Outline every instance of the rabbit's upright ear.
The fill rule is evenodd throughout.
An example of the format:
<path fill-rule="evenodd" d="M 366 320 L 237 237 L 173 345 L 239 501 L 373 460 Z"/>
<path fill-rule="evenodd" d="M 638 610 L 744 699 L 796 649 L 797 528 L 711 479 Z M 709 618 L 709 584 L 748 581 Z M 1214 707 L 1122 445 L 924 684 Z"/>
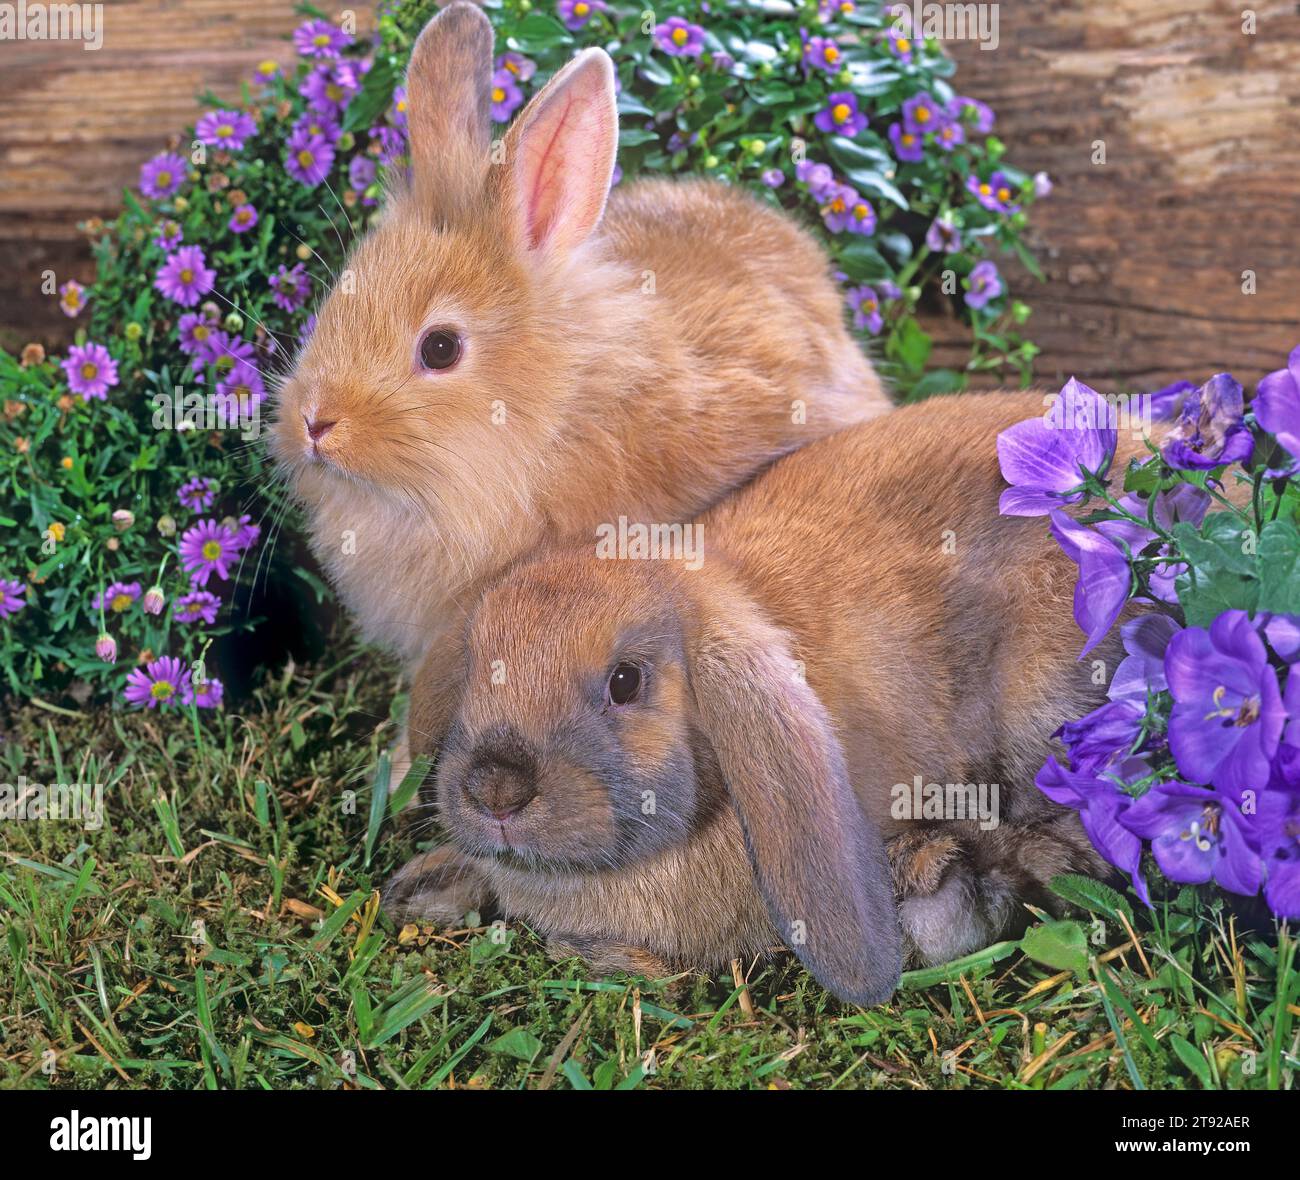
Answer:
<path fill-rule="evenodd" d="M 618 128 L 613 65 L 605 51 L 594 47 L 578 54 L 534 97 L 506 134 L 506 159 L 511 170 L 509 199 L 526 249 L 569 251 L 586 239 L 601 219 L 609 191 L 617 150 Z"/>
<path fill-rule="evenodd" d="M 420 201 L 444 213 L 463 206 L 480 194 L 490 161 L 490 101 L 494 35 L 489 19 L 476 5 L 458 0 L 439 12 L 424 28 L 413 47 L 407 73 L 407 107 L 413 182 Z"/>
<path fill-rule="evenodd" d="M 692 686 L 702 727 L 713 748 L 742 827 L 760 891 L 780 935 L 821 983 L 840 998 L 867 1006 L 885 1001 L 897 985 L 901 967 L 900 933 L 891 877 L 880 833 L 862 811 L 847 778 L 843 754 L 824 706 L 798 673 L 785 633 L 764 620 L 752 605 L 732 603 L 705 611 L 689 647 Z"/>

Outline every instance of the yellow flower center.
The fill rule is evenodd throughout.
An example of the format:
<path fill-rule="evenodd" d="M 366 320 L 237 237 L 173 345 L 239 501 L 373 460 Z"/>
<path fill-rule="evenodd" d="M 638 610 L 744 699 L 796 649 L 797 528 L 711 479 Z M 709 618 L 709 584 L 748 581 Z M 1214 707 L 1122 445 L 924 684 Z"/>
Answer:
<path fill-rule="evenodd" d="M 165 701 L 170 699 L 174 694 L 174 686 L 168 682 L 164 681 L 156 681 L 151 687 L 150 694 L 153 699 L 159 701 Z"/>
<path fill-rule="evenodd" d="M 342 89 L 338 84 L 331 83 L 326 85 L 326 96 L 333 102 L 341 102 L 343 95 Z"/>
<path fill-rule="evenodd" d="M 237 221 L 241 224 L 247 224 L 251 219 L 251 212 L 246 209 L 241 209 L 237 211 L 235 216 Z"/>
<path fill-rule="evenodd" d="M 916 142 L 916 136 L 912 133 L 908 132 L 904 132 L 900 138 L 904 146 L 910 147 Z"/>
<path fill-rule="evenodd" d="M 900 53 L 906 53 L 911 51 L 911 44 L 909 40 L 905 38 L 898 38 L 895 43 Z"/>
<path fill-rule="evenodd" d="M 193 336 L 196 341 L 201 341 L 206 340 L 210 332 L 210 328 L 203 324 L 195 325 L 193 332 Z"/>
<path fill-rule="evenodd" d="M 586 3 L 580 2 L 574 5 L 574 14 L 578 16 L 586 16 L 590 10 L 590 6 Z"/>
<path fill-rule="evenodd" d="M 301 167 L 308 168 L 314 164 L 314 155 L 307 149 L 301 149 L 297 155 L 297 160 Z"/>
<path fill-rule="evenodd" d="M 832 199 L 830 206 L 834 213 L 843 213 L 846 207 L 844 200 L 838 196 Z"/>
<path fill-rule="evenodd" d="M 220 542 L 214 539 L 204 543 L 201 550 L 202 556 L 209 561 L 216 561 L 222 554 L 222 547 Z"/>
<path fill-rule="evenodd" d="M 406 99 L 401 99 L 396 104 L 396 110 L 400 113 L 405 113 L 407 109 L 407 103 Z M 507 68 L 514 70 L 514 66 L 508 66 Z"/>
<path fill-rule="evenodd" d="M 89 362 L 85 362 L 81 367 L 80 371 L 83 379 L 88 380 L 95 378 L 98 372 L 98 368 L 96 364 Z"/>
<path fill-rule="evenodd" d="M 71 469 L 73 465 L 73 458 L 66 456 L 61 459 L 61 464 L 64 469 Z"/>
<path fill-rule="evenodd" d="M 65 524 L 56 521 L 50 524 L 48 530 L 55 540 L 61 542 L 65 536 Z"/>
<path fill-rule="evenodd" d="M 76 308 L 79 304 L 79 294 L 75 289 L 71 289 L 65 294 L 64 298 L 67 305 Z"/>
<path fill-rule="evenodd" d="M 166 170 L 162 170 L 156 174 L 156 187 L 168 187 L 172 180 L 172 174 Z"/>
<path fill-rule="evenodd" d="M 505 99 L 506 95 L 503 89 L 498 87 L 492 90 L 492 101 L 495 103 L 502 103 Z"/>
<path fill-rule="evenodd" d="M 838 103 L 832 109 L 832 116 L 835 122 L 840 123 L 846 122 L 850 117 L 852 112 L 850 106 L 844 103 Z"/>
<path fill-rule="evenodd" d="M 117 613 L 123 612 L 131 605 L 132 599 L 129 595 L 123 593 L 119 593 L 111 599 L 110 604 L 111 610 Z"/>
<path fill-rule="evenodd" d="M 917 122 L 923 124 L 929 121 L 931 114 L 929 108 L 920 105 L 915 112 L 915 118 Z"/>
<path fill-rule="evenodd" d="M 324 48 L 330 44 L 330 38 L 328 34 L 320 33 L 313 38 L 312 44 L 317 47 Z"/>
<path fill-rule="evenodd" d="M 689 34 L 687 29 L 680 27 L 673 29 L 671 35 L 671 39 L 675 45 L 682 46 L 688 39 Z"/>
<path fill-rule="evenodd" d="M 869 216 L 870 210 L 868 205 L 860 203 L 854 206 L 853 213 L 855 220 L 861 221 L 866 219 Z"/>
<path fill-rule="evenodd" d="M 990 185 L 984 183 L 979 186 L 979 191 L 981 195 L 986 196 L 990 195 L 992 191 Z"/>
<path fill-rule="evenodd" d="M 830 45 L 825 47 L 823 52 L 824 60 L 832 64 L 838 60 L 839 54 L 838 48 L 834 45 Z"/>
<path fill-rule="evenodd" d="M 180 272 L 180 278 L 183 284 L 188 284 L 194 280 L 194 271 L 190 268 L 183 268 Z"/>
<path fill-rule="evenodd" d="M 1011 193 L 1009 189 L 1004 186 L 998 189 L 997 192 L 998 199 L 1004 202 L 1008 201 L 1011 197 Z"/>
<path fill-rule="evenodd" d="M 506 69 L 515 74 L 519 74 L 519 66 L 513 61 L 508 61 L 504 64 Z M 399 109 L 404 109 L 405 104 L 403 103 L 399 105 Z"/>
<path fill-rule="evenodd" d="M 260 74 L 266 77 L 272 76 L 277 70 L 277 63 L 271 60 L 265 60 L 258 65 L 257 69 Z"/>

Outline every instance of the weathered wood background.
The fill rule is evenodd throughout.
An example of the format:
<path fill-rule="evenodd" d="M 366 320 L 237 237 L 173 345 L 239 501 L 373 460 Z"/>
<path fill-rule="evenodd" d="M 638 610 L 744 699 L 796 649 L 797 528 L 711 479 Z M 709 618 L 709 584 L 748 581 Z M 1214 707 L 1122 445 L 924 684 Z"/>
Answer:
<path fill-rule="evenodd" d="M 1075 373 L 1103 389 L 1146 387 L 1228 368 L 1249 380 L 1274 367 L 1300 336 L 1300 12 L 1291 0 L 1267 0 L 1250 8 L 1239 0 L 1007 0 L 999 6 L 1000 45 L 989 52 L 970 42 L 952 42 L 961 89 L 992 104 L 1014 163 L 1051 174 L 1057 191 L 1035 211 L 1032 236 L 1048 278 L 1043 285 L 1009 267 L 1016 292 L 1035 307 L 1030 333 L 1044 349 L 1037 370 L 1046 382 Z M 76 221 L 115 212 L 123 185 L 135 182 L 139 164 L 195 115 L 193 96 L 204 87 L 233 98 L 257 60 L 293 56 L 283 36 L 299 22 L 287 0 L 111 0 L 105 5 L 106 41 L 98 53 L 60 42 L 0 42 L 0 324 L 9 347 L 35 337 L 50 344 L 66 337 L 70 325 L 38 290 L 41 271 L 88 280 L 94 272 Z M 959 326 L 939 320 L 928 325 L 937 337 L 935 364 L 961 363 L 965 346 Z M 1243 293 L 1243 273 L 1254 273 L 1256 293 Z M 1256 32 L 1243 32 L 1246 11 L 1254 12 Z M 1105 164 L 1093 163 L 1098 143 L 1105 144 Z"/>

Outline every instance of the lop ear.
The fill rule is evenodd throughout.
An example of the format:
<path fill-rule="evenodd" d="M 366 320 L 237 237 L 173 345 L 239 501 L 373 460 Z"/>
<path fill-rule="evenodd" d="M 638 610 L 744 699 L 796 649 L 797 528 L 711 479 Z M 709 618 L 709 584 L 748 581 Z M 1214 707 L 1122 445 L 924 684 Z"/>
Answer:
<path fill-rule="evenodd" d="M 458 0 L 436 14 L 422 30 L 413 48 L 407 72 L 407 105 L 413 180 L 420 202 L 444 213 L 462 206 L 481 192 L 490 162 L 490 99 L 494 35 L 489 20 L 476 5 Z"/>
<path fill-rule="evenodd" d="M 412 681 L 408 714 L 409 745 L 412 756 L 436 754 L 457 715 L 465 679 L 465 646 L 460 636 L 446 636 L 435 641 L 422 661 Z"/>
<path fill-rule="evenodd" d="M 824 706 L 798 674 L 786 633 L 766 622 L 752 605 L 730 602 L 725 609 L 708 609 L 691 643 L 690 668 L 697 708 L 742 825 L 759 889 L 781 937 L 826 988 L 844 1000 L 868 1006 L 885 1001 L 896 987 L 901 971 L 900 932 L 891 876 L 880 833 L 862 811 L 847 777 L 843 754 Z"/>
<path fill-rule="evenodd" d="M 590 48 L 575 56 L 531 101 L 506 134 L 506 154 L 509 170 L 506 201 L 512 209 L 526 249 L 569 251 L 586 239 L 602 217 L 611 182 L 617 149 L 618 123 L 612 61 L 602 49 Z"/>

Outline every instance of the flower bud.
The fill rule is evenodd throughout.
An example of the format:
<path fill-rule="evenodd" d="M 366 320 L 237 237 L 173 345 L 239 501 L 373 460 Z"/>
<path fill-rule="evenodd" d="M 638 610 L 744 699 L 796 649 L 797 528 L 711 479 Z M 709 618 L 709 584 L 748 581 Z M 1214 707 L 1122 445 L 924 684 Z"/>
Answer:
<path fill-rule="evenodd" d="M 230 311 L 225 318 L 224 325 L 227 331 L 234 333 L 242 332 L 244 321 L 241 315 L 234 311 Z"/>
<path fill-rule="evenodd" d="M 115 664 L 117 656 L 117 648 L 116 641 L 106 633 L 101 633 L 96 641 L 95 648 L 96 654 L 101 661 L 110 664 Z"/>
<path fill-rule="evenodd" d="M 186 198 L 178 196 L 174 201 L 174 207 L 178 213 L 187 211 L 189 207 L 189 203 Z"/>
<path fill-rule="evenodd" d="M 124 330 L 124 333 L 128 341 L 136 342 L 143 336 L 143 326 L 137 322 L 133 321 L 127 324 Z"/>
<path fill-rule="evenodd" d="M 311 248 L 307 244 L 303 243 L 296 248 L 296 254 L 299 259 L 303 261 L 307 261 L 311 258 L 312 254 Z"/>
<path fill-rule="evenodd" d="M 144 595 L 142 601 L 142 609 L 146 614 L 155 615 L 160 615 L 165 604 L 165 596 L 160 586 L 154 585 Z"/>
<path fill-rule="evenodd" d="M 343 153 L 352 150 L 355 145 L 355 136 L 353 132 L 347 131 L 340 136 L 338 147 Z"/>
<path fill-rule="evenodd" d="M 130 510 L 124 509 L 118 509 L 113 512 L 111 517 L 114 528 L 119 532 L 123 532 L 130 528 L 134 523 L 135 519 L 134 515 Z"/>
<path fill-rule="evenodd" d="M 172 516 L 165 514 L 157 520 L 157 529 L 160 534 L 165 537 L 170 537 L 174 535 L 177 527 L 176 522 Z"/>

